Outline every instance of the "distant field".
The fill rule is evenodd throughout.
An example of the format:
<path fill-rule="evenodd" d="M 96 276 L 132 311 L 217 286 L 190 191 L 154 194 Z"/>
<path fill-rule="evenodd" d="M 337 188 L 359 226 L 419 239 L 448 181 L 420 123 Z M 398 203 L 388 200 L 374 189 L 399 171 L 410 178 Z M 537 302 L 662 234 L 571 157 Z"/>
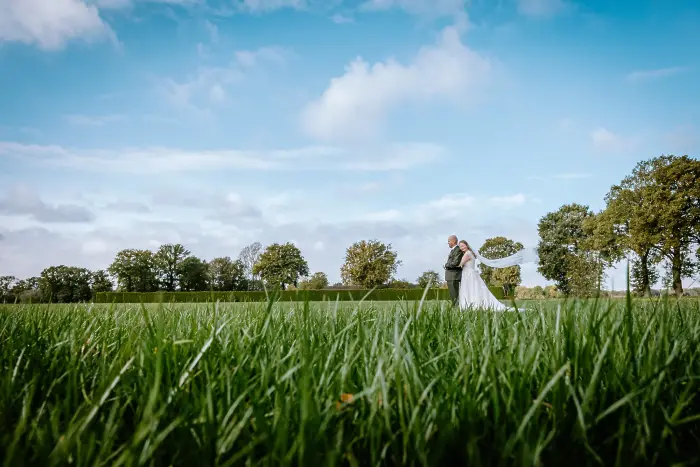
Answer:
<path fill-rule="evenodd" d="M 648 465 L 699 464 L 700 455 L 700 301 L 694 300 L 640 300 L 627 307 L 624 300 L 571 302 L 525 301 L 526 313 L 461 312 L 447 308 L 447 302 L 419 302 L 338 303 L 280 303 L 105 305 L 0 305 L 0 451 L 5 465 L 304 465 L 449 465 L 572 465 Z"/>

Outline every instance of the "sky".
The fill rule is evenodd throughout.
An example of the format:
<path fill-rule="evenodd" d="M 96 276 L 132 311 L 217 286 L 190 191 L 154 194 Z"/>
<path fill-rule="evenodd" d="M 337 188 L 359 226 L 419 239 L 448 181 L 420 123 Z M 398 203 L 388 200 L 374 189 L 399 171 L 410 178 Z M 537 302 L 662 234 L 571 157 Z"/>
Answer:
<path fill-rule="evenodd" d="M 375 239 L 391 244 L 402 262 L 396 276 L 412 281 L 429 269 L 441 272 L 448 253 L 447 238 L 452 233 L 478 249 L 487 237 L 506 236 L 534 248 L 540 217 L 574 201 L 599 212 L 609 188 L 631 172 L 637 162 L 664 154 L 697 156 L 700 145 L 700 56 L 692 44 L 700 43 L 700 5 L 694 0 L 655 1 L 491 0 L 0 0 L 0 275 L 35 276 L 45 267 L 61 264 L 106 269 L 118 250 L 179 242 L 200 258 L 235 257 L 249 243 L 295 242 L 314 272 L 324 271 L 332 282 L 338 281 L 346 248 L 356 241 Z M 522 269 L 523 285 L 547 285 L 532 263 Z M 609 270 L 608 287 L 625 288 L 625 267 Z"/>

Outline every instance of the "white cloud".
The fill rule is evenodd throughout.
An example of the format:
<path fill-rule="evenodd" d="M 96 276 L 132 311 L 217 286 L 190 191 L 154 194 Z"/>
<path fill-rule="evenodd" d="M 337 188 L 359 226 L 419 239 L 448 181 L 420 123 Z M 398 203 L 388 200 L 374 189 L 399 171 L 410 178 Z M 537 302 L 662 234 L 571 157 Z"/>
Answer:
<path fill-rule="evenodd" d="M 207 20 L 204 21 L 204 26 L 207 31 L 209 34 L 211 43 L 216 44 L 219 42 L 219 30 L 217 26 L 211 22 Z"/>
<path fill-rule="evenodd" d="M 454 18 L 456 26 L 460 28 L 466 28 L 468 21 L 466 10 L 465 0 L 368 0 L 360 5 L 360 10 L 372 12 L 394 9 L 401 9 L 409 14 L 432 20 L 446 16 Z"/>
<path fill-rule="evenodd" d="M 480 197 L 465 193 L 452 193 L 423 203 L 364 214 L 357 220 L 390 221 L 406 221 L 424 227 L 434 225 L 438 222 L 457 222 L 461 220 L 471 223 L 475 220 L 481 220 L 497 213 L 506 212 L 524 205 L 527 201 L 527 197 L 523 194 L 484 197 Z"/>
<path fill-rule="evenodd" d="M 144 203 L 132 201 L 124 200 L 116 200 L 105 204 L 100 207 L 105 210 L 126 213 L 140 213 L 145 214 L 151 212 L 151 208 Z"/>
<path fill-rule="evenodd" d="M 551 17 L 565 12 L 571 8 L 571 5 L 562 0 L 518 0 L 518 12 L 524 16 L 546 18 Z"/>
<path fill-rule="evenodd" d="M 268 12 L 280 9 L 288 8 L 297 9 L 304 9 L 306 5 L 306 0 L 244 0 L 239 3 L 239 8 L 251 12 Z"/>
<path fill-rule="evenodd" d="M 275 242 L 295 241 L 308 261 L 312 271 L 325 271 L 332 281 L 337 281 L 346 248 L 355 241 L 374 238 L 392 244 L 404 262 L 397 275 L 413 280 L 426 269 L 440 270 L 448 251 L 445 245 L 446 237 L 454 232 L 477 247 L 488 236 L 504 235 L 530 245 L 536 232 L 534 226 L 521 222 L 502 201 L 528 202 L 522 195 L 475 196 L 467 194 L 448 194 L 423 203 L 393 207 L 381 212 L 352 213 L 340 208 L 334 217 L 327 217 L 327 206 L 317 204 L 320 200 L 315 196 L 298 193 L 274 193 L 258 198 L 252 196 L 248 199 L 236 192 L 205 193 L 181 189 L 172 193 L 162 193 L 161 199 L 148 202 L 127 200 L 100 203 L 104 212 L 84 230 L 68 230 L 64 226 L 18 225 L 10 228 L 4 223 L 0 228 L 3 274 L 12 274 L 22 277 L 39 274 L 44 267 L 60 264 L 78 265 L 94 269 L 107 267 L 117 252 L 124 248 L 156 248 L 161 243 L 182 242 L 196 255 L 206 259 L 226 255 L 235 257 L 243 246 L 257 240 L 265 245 Z M 540 279 L 524 273 L 525 281 L 541 283 Z M 143 215 L 141 202 L 151 210 L 147 217 Z M 279 216 L 291 210 L 293 215 Z M 86 194 L 83 198 L 94 199 Z"/>
<path fill-rule="evenodd" d="M 631 138 L 627 138 L 619 135 L 603 127 L 601 127 L 591 132 L 590 136 L 595 149 L 602 152 L 615 152 L 619 153 L 628 151 L 632 149 L 636 146 L 636 140 Z"/>
<path fill-rule="evenodd" d="M 338 13 L 336 13 L 331 17 L 331 21 L 332 21 L 337 24 L 346 24 L 355 23 L 354 19 L 350 16 Z"/>
<path fill-rule="evenodd" d="M 183 80 L 168 78 L 158 80 L 157 86 L 160 93 L 164 95 L 168 101 L 176 107 L 208 116 L 211 105 L 221 103 L 227 95 L 226 89 L 236 83 L 242 82 L 250 72 L 267 64 L 283 64 L 287 58 L 291 56 L 292 52 L 282 47 L 270 46 L 252 50 L 240 50 L 234 52 L 232 61 L 225 66 L 211 67 L 201 67 L 192 75 Z M 203 45 L 199 51 L 200 55 L 209 53 Z"/>
<path fill-rule="evenodd" d="M 116 10 L 132 8 L 138 3 L 149 3 L 156 4 L 177 5 L 190 6 L 204 3 L 204 0 L 88 0 L 88 3 L 92 3 L 96 5 L 101 9 L 111 9 Z"/>
<path fill-rule="evenodd" d="M 31 45 L 35 45 L 44 50 L 53 51 L 63 49 L 68 41 L 78 39 L 89 41 L 114 37 L 111 29 L 108 24 L 103 21 L 97 7 L 89 4 L 82 0 L 0 0 L 0 42 L 19 42 Z"/>
<path fill-rule="evenodd" d="M 269 63 L 282 64 L 292 55 L 291 51 L 285 48 L 277 46 L 270 46 L 266 47 L 262 47 L 254 50 L 241 50 L 234 52 L 237 64 L 242 68 L 251 68 Z"/>
<path fill-rule="evenodd" d="M 83 207 L 73 204 L 58 204 L 52 205 L 45 203 L 33 189 L 25 185 L 13 185 L 3 197 L 0 197 L 0 215 L 12 217 L 23 217 L 44 223 L 76 223 L 89 222 L 95 219 L 93 213 Z"/>
<path fill-rule="evenodd" d="M 75 115 L 68 115 L 64 116 L 65 120 L 69 122 L 70 124 L 78 126 L 98 126 L 96 127 L 104 126 L 108 124 L 123 120 L 125 116 L 121 115 L 114 115 L 94 116 L 74 114 Z"/>
<path fill-rule="evenodd" d="M 669 67 L 667 68 L 663 68 L 647 70 L 640 70 L 631 72 L 626 76 L 626 80 L 630 82 L 641 82 L 655 80 L 676 75 L 687 70 L 687 67 Z"/>
<path fill-rule="evenodd" d="M 89 149 L 73 149 L 54 145 L 50 146 L 34 145 L 0 141 L 0 156 L 43 166 L 68 168 L 86 171 L 141 174 L 188 172 L 202 172 L 234 169 L 256 171 L 290 171 L 331 170 L 378 171 L 405 170 L 440 159 L 447 154 L 446 149 L 438 145 L 425 143 L 409 143 L 350 148 L 316 146 L 277 150 L 238 150 L 232 149 L 189 151 L 179 149 L 158 147 L 148 148 L 127 148 L 119 150 Z"/>
<path fill-rule="evenodd" d="M 302 127 L 308 134 L 320 140 L 335 141 L 360 140 L 375 136 L 390 110 L 403 102 L 441 99 L 462 103 L 470 100 L 479 86 L 485 83 L 492 70 L 490 61 L 471 50 L 462 43 L 457 29 L 449 27 L 442 31 L 438 43 L 434 46 L 421 48 L 411 64 L 404 65 L 393 59 L 371 65 L 361 58 L 357 58 L 347 66 L 345 74 L 332 80 L 329 86 L 319 98 L 306 106 L 301 115 Z"/>

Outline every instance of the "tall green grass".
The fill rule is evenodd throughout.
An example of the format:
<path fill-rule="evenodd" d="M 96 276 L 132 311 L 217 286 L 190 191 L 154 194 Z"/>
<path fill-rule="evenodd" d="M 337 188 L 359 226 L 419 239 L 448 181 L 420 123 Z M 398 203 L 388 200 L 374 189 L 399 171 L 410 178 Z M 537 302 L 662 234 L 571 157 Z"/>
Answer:
<path fill-rule="evenodd" d="M 446 465 L 449 460 L 461 465 L 696 465 L 700 460 L 700 357 L 700 309 L 696 301 L 586 302 L 539 306 L 524 313 L 462 312 L 448 308 L 444 302 L 285 304 L 227 304 L 24 306 L 0 307 L 0 454 L 5 466 L 182 465 Z"/>

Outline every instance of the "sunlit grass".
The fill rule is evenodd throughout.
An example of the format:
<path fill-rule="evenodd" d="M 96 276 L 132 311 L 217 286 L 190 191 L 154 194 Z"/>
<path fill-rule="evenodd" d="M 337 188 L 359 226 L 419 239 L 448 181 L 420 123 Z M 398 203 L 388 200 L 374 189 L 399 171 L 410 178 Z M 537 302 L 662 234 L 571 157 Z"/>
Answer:
<path fill-rule="evenodd" d="M 619 301 L 535 304 L 525 313 L 458 312 L 438 302 L 377 304 L 363 303 L 226 304 L 30 306 L 0 306 L 0 451 L 5 465 L 235 465 L 446 465 L 449 460 L 461 465 L 668 465 L 700 461 L 700 404 L 696 396 L 700 382 L 700 307 L 697 301 L 640 301 L 629 305 Z"/>

